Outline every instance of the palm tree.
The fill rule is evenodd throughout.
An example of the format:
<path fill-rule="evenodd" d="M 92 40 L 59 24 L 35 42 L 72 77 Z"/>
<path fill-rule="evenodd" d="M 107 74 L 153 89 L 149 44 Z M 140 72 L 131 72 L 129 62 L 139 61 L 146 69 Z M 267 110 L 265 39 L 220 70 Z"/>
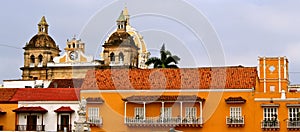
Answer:
<path fill-rule="evenodd" d="M 148 60 L 145 64 L 148 66 L 152 64 L 154 64 L 154 68 L 178 68 L 178 66 L 176 65 L 180 59 L 178 56 L 174 55 L 173 55 L 169 52 L 171 51 L 165 50 L 165 45 L 163 44 L 160 50 L 160 54 L 161 56 L 160 58 L 156 57 L 152 57 L 148 59 Z M 172 64 L 173 63 L 175 64 Z"/>

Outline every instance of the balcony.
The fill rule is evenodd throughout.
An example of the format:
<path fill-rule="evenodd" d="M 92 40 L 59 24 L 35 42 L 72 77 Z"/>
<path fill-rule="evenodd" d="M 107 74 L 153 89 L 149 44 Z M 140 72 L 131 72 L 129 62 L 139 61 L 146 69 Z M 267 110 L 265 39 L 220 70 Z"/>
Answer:
<path fill-rule="evenodd" d="M 45 125 L 16 125 L 16 131 L 44 131 L 45 129 Z"/>
<path fill-rule="evenodd" d="M 141 119 L 143 118 L 138 119 L 134 117 L 126 117 L 125 120 L 125 124 L 127 124 L 129 126 L 155 126 L 172 127 L 178 126 L 193 127 L 202 127 L 202 118 L 185 118 L 181 119 L 180 117 L 175 117 L 165 118 L 163 119 L 159 117 L 146 117 L 146 119 Z"/>
<path fill-rule="evenodd" d="M 71 132 L 72 126 L 73 125 L 57 125 L 57 131 L 64 131 L 66 129 L 67 132 Z"/>
<path fill-rule="evenodd" d="M 88 122 L 89 122 L 91 126 L 102 126 L 103 122 L 102 121 L 102 117 L 88 117 Z"/>
<path fill-rule="evenodd" d="M 288 120 L 287 123 L 287 128 L 290 130 L 300 130 L 300 121 L 298 121 Z"/>
<path fill-rule="evenodd" d="M 229 116 L 229 118 L 227 115 L 226 119 L 226 123 L 228 127 L 243 127 L 244 125 L 244 116 L 233 117 Z"/>
<path fill-rule="evenodd" d="M 280 122 L 277 120 L 265 120 L 261 121 L 261 128 L 264 130 L 279 130 L 280 128 Z"/>

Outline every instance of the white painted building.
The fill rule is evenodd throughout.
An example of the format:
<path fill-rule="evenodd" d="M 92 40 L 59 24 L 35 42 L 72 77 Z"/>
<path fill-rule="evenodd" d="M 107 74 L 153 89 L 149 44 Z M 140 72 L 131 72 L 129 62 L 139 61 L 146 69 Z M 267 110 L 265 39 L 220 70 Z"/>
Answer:
<path fill-rule="evenodd" d="M 17 131 L 62 131 L 67 130 L 65 131 L 71 132 L 74 128 L 74 123 L 78 118 L 77 112 L 79 109 L 79 103 L 78 99 L 79 93 L 79 89 L 71 88 L 47 88 L 43 89 L 19 89 L 15 94 L 11 100 L 14 101 L 18 101 L 18 108 L 12 111 L 16 113 L 16 121 L 15 123 Z"/>

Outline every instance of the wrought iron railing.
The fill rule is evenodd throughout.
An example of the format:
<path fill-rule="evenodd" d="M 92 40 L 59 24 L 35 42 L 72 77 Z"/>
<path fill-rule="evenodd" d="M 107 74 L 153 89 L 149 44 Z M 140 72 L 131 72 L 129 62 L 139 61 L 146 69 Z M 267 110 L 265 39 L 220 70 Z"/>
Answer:
<path fill-rule="evenodd" d="M 290 128 L 288 129 L 293 128 L 300 128 L 300 121 L 298 121 L 288 120 L 287 123 L 287 128 Z"/>
<path fill-rule="evenodd" d="M 88 117 L 88 122 L 91 124 L 98 125 L 102 125 L 103 124 L 102 119 L 102 117 L 95 117 L 91 116 L 93 117 Z"/>
<path fill-rule="evenodd" d="M 66 129 L 67 132 L 71 132 L 72 128 L 72 127 L 71 123 L 70 125 L 57 125 L 57 131 L 64 131 Z"/>
<path fill-rule="evenodd" d="M 16 125 L 16 131 L 44 131 L 45 129 L 44 130 L 45 126 L 46 125 Z"/>
<path fill-rule="evenodd" d="M 280 128 L 280 122 L 277 120 L 265 120 L 261 121 L 261 128 Z"/>
<path fill-rule="evenodd" d="M 226 123 L 227 125 L 236 124 L 244 124 L 244 116 L 233 117 L 231 116 L 227 116 L 226 119 Z"/>

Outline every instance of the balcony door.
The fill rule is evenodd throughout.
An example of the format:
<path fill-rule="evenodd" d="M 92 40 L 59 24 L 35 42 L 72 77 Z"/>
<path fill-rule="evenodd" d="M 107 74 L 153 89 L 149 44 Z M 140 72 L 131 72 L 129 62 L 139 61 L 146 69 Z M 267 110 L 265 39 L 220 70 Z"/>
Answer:
<path fill-rule="evenodd" d="M 36 131 L 37 120 L 37 116 L 35 115 L 27 115 L 27 123 L 26 130 L 29 131 Z"/>
<path fill-rule="evenodd" d="M 69 130 L 69 115 L 61 115 L 61 128 L 63 131 L 66 126 L 67 130 L 68 132 Z"/>

